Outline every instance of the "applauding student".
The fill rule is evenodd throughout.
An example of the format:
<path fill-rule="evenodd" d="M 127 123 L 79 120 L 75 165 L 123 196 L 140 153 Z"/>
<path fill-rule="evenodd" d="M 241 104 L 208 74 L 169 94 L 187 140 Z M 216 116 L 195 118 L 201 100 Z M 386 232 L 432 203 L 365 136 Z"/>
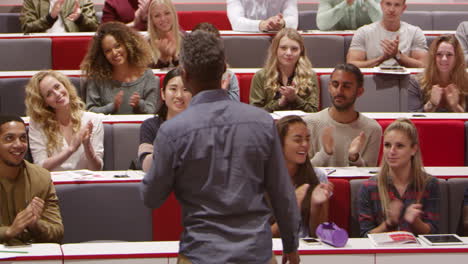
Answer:
<path fill-rule="evenodd" d="M 280 110 L 301 110 L 307 112 L 316 112 L 318 109 L 318 100 L 317 77 L 308 58 L 306 53 L 302 36 L 294 29 L 287 28 L 280 31 L 274 38 L 270 47 L 267 60 L 263 69 L 257 72 L 253 77 L 250 92 L 250 104 L 263 108 L 269 112 Z"/>
<path fill-rule="evenodd" d="M 336 66 L 331 75 L 328 87 L 328 91 L 330 95 L 332 106 L 317 113 L 313 113 L 308 115 L 304 118 L 312 134 L 309 155 L 312 159 L 313 166 L 339 166 L 343 167 L 348 166 L 376 166 L 379 148 L 382 134 L 381 127 L 376 121 L 361 114 L 355 110 L 355 100 L 364 93 L 363 82 L 363 76 L 359 68 L 351 64 L 341 64 Z"/>
<path fill-rule="evenodd" d="M 78 96 L 74 87 L 68 78 L 59 72 L 51 71 L 43 71 L 34 75 L 26 87 L 26 100 L 27 114 L 30 118 L 29 136 L 31 152 L 35 163 L 51 171 L 60 170 L 73 170 L 80 169 L 101 170 L 103 166 L 103 134 L 102 115 L 84 111 L 84 104 Z"/>
<path fill-rule="evenodd" d="M 412 77 L 410 81 L 410 85 L 408 89 L 408 110 L 419 112 L 465 112 L 467 107 L 468 77 L 462 49 L 458 40 L 454 35 L 443 35 L 436 38 L 432 43 L 429 52 L 428 65 L 422 74 L 417 77 Z"/>
<path fill-rule="evenodd" d="M 333 192 L 334 185 L 328 182 L 325 172 L 312 166 L 307 154 L 310 146 L 310 133 L 305 123 L 301 117 L 292 115 L 281 118 L 276 124 L 280 138 L 287 167 L 291 181 L 295 189 L 296 198 L 301 214 L 301 222 L 299 236 L 304 237 L 315 236 L 315 230 L 319 224 L 328 221 L 328 217 L 329 199 Z M 280 233 L 275 220 L 271 227 L 273 236 L 279 237 Z"/>
<path fill-rule="evenodd" d="M 384 136 L 383 159 L 379 174 L 363 183 L 359 192 L 359 218 L 361 237 L 369 233 L 376 233 L 400 230 L 421 234 L 438 233 L 439 228 L 440 192 L 438 180 L 425 172 L 423 167 L 417 129 L 409 119 L 398 119 L 387 127 Z"/>
<path fill-rule="evenodd" d="M 24 0 L 20 17 L 21 28 L 24 33 L 41 32 L 55 33 L 66 32 L 92 32 L 96 30 L 99 24 L 96 16 L 93 2 L 90 0 Z"/>
<path fill-rule="evenodd" d="M 149 14 L 148 25 L 149 41 L 151 49 L 152 61 L 151 68 L 164 68 L 177 66 L 179 63 L 179 55 L 181 46 L 182 38 L 185 33 L 179 26 L 177 14 L 174 6 L 171 0 L 153 0 L 149 7 Z"/>
<path fill-rule="evenodd" d="M 158 91 L 159 85 L 152 71 L 148 66 L 150 62 L 149 48 L 146 42 L 140 34 L 120 22 L 108 22 L 100 26 L 93 39 L 86 55 L 81 65 L 81 70 L 87 79 L 86 84 L 86 103 L 87 109 L 93 112 L 108 114 L 150 114 L 156 112 L 159 108 L 161 104 Z"/>

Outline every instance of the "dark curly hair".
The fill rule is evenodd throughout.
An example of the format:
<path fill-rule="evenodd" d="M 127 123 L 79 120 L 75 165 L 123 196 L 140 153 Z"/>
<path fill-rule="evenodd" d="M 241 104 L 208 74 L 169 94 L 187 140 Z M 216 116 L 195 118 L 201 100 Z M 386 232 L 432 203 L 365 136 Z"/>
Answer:
<path fill-rule="evenodd" d="M 150 50 L 147 41 L 137 32 L 124 24 L 120 22 L 108 22 L 99 26 L 95 35 L 89 45 L 88 51 L 80 66 L 81 69 L 84 75 L 88 78 L 99 80 L 111 80 L 112 78 L 113 67 L 107 59 L 101 47 L 103 38 L 108 35 L 113 36 L 118 43 L 124 46 L 127 52 L 129 65 L 138 69 L 145 70 L 151 62 Z"/>
<path fill-rule="evenodd" d="M 208 82 L 220 80 L 225 70 L 225 56 L 223 42 L 213 34 L 200 30 L 191 33 L 184 38 L 183 45 L 181 52 L 180 60 L 185 71 L 191 76 L 201 82 L 207 81 Z"/>

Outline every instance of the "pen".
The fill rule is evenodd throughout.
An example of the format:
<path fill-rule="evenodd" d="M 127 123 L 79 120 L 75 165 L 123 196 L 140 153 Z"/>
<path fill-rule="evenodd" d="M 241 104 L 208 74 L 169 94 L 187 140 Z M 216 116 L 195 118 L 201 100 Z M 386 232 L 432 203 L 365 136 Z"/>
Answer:
<path fill-rule="evenodd" d="M 26 251 L 14 251 L 4 250 L 0 250 L 0 253 L 14 253 L 25 254 L 29 253 Z"/>
<path fill-rule="evenodd" d="M 336 172 L 336 169 L 330 169 L 332 170 L 327 170 L 327 176 L 332 174 L 332 173 Z"/>

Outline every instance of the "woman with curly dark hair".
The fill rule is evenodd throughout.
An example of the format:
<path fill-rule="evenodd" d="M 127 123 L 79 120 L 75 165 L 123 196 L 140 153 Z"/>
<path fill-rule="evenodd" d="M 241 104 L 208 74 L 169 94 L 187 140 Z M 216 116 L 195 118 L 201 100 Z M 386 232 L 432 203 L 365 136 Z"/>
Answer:
<path fill-rule="evenodd" d="M 147 114 L 156 112 L 159 108 L 161 104 L 158 91 L 159 85 L 152 71 L 148 66 L 151 62 L 151 58 L 148 44 L 136 31 L 119 22 L 108 22 L 99 27 L 91 43 L 87 53 L 81 65 L 81 70 L 87 79 L 86 86 L 86 108 L 91 111 L 100 113 L 111 114 Z"/>

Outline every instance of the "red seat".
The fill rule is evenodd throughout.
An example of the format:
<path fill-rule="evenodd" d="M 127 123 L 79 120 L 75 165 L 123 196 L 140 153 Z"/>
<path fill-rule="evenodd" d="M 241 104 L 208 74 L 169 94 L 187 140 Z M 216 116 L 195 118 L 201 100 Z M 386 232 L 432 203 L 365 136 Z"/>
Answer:
<path fill-rule="evenodd" d="M 180 239 L 180 236 L 183 229 L 181 222 L 181 209 L 180 205 L 176 199 L 174 193 L 171 194 L 166 201 L 160 208 L 153 210 L 153 241 L 175 241 Z M 329 213 L 329 219 L 334 222 L 339 226 L 345 229 L 349 232 L 350 200 L 350 185 L 348 180 L 340 179 L 329 179 L 334 185 L 334 194 L 330 200 Z"/>
<path fill-rule="evenodd" d="M 212 24 L 219 30 L 232 30 L 231 25 L 228 19 L 226 11 L 178 11 L 177 14 L 178 14 L 179 24 L 183 30 L 191 30 L 198 24 L 203 22 L 207 22 Z"/>
<path fill-rule="evenodd" d="M 240 96 L 240 101 L 244 103 L 249 104 L 249 100 L 251 83 L 254 73 L 237 73 L 236 75 L 238 79 L 239 84 Z"/>
<path fill-rule="evenodd" d="M 72 36 L 68 37 L 52 37 L 52 68 L 55 70 L 75 70 L 79 69 L 80 64 L 87 52 L 89 43 L 92 37 L 93 36 Z"/>
<path fill-rule="evenodd" d="M 180 205 L 175 197 L 173 191 L 168 198 L 160 208 L 153 210 L 153 241 L 175 241 L 180 240 L 180 236 L 183 229 L 181 221 L 181 209 Z"/>
<path fill-rule="evenodd" d="M 465 134 L 464 121 L 460 120 L 412 120 L 418 130 L 420 142 L 420 145 L 424 166 L 464 166 L 465 154 Z M 377 120 L 382 127 L 383 132 L 393 120 Z M 381 144 L 381 148 L 379 156 L 379 160 L 381 160 L 382 154 L 383 144 Z"/>
<path fill-rule="evenodd" d="M 329 179 L 330 182 L 334 184 L 334 188 L 333 195 L 330 200 L 329 207 L 329 221 L 336 223 L 340 227 L 348 231 L 349 234 L 350 204 L 351 203 L 350 196 L 350 185 L 348 180 L 342 179 Z"/>

